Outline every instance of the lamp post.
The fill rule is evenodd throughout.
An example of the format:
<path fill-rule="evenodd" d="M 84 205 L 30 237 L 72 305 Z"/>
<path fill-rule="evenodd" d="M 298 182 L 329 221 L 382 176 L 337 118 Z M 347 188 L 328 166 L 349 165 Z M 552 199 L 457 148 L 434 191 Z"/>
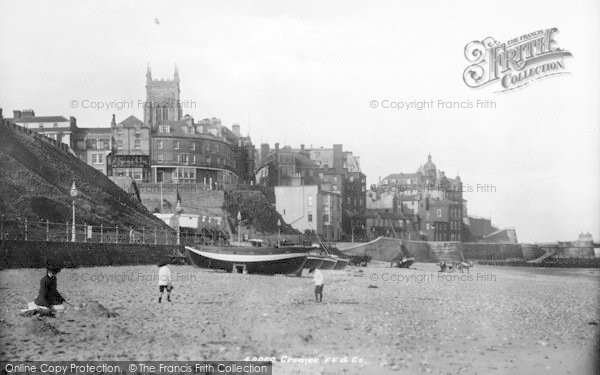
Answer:
<path fill-rule="evenodd" d="M 75 183 L 75 181 L 74 180 L 71 188 L 70 193 L 70 194 L 72 198 L 72 235 L 71 242 L 75 242 L 76 240 L 76 235 L 75 214 L 75 200 L 78 193 Z"/>
<path fill-rule="evenodd" d="M 241 214 L 241 213 L 239 210 L 237 216 L 238 228 L 237 232 L 238 236 L 238 245 L 240 244 L 241 240 L 241 235 L 240 231 L 241 225 L 240 226 L 242 217 Z"/>
<path fill-rule="evenodd" d="M 281 227 L 281 221 L 279 218 L 277 223 L 278 229 L 278 246 L 280 245 L 280 241 Z"/>

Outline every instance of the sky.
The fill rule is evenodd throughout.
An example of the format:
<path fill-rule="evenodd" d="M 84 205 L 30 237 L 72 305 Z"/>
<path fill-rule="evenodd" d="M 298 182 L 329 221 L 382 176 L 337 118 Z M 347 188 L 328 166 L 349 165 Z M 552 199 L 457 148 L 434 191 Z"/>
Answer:
<path fill-rule="evenodd" d="M 172 78 L 175 64 L 179 67 L 183 111 L 198 119 L 218 117 L 228 126 L 236 122 L 257 146 L 262 142 L 321 147 L 339 143 L 359 157 L 369 185 L 394 172 L 415 172 L 431 152 L 433 162 L 450 177 L 458 176 L 475 191 L 465 193 L 469 215 L 489 217 L 497 227 L 514 227 L 521 242 L 567 241 L 576 239 L 579 232 L 591 232 L 597 242 L 600 238 L 600 71 L 597 66 L 600 56 L 600 1 L 510 1 L 498 2 L 464 1 L 200 1 L 77 1 L 25 1 L 0 3 L 0 104 L 6 118 L 15 110 L 33 108 L 37 115 L 75 116 L 80 127 L 109 126 L 113 112 L 119 121 L 133 114 L 142 119 L 146 68 L 150 64 L 154 78 Z M 564 62 L 569 73 L 540 80 L 519 90 L 497 93 L 499 86 L 473 89 L 463 83 L 463 72 L 469 64 L 463 53 L 467 43 L 491 36 L 502 42 L 538 30 L 553 27 L 559 30 L 555 37 L 558 46 L 574 54 Z M 390 102 L 432 101 L 436 106 L 419 110 L 385 108 Z M 461 102 L 494 101 L 495 108 L 438 107 L 438 102 Z M 489 192 L 476 192 L 477 185 L 493 185 Z"/>

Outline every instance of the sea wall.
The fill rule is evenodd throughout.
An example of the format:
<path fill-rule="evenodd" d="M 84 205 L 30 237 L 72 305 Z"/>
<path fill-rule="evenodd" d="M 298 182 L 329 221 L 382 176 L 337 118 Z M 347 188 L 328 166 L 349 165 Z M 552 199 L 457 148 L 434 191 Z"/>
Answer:
<path fill-rule="evenodd" d="M 338 244 L 338 247 L 345 252 L 357 255 L 369 255 L 373 260 L 389 261 L 396 256 L 401 254 L 415 257 L 416 262 L 437 262 L 444 260 L 447 262 L 456 262 L 466 260 L 493 260 L 516 259 L 524 259 L 520 244 L 498 244 L 476 243 L 439 242 L 411 241 L 381 237 L 375 240 L 368 243 L 348 243 Z"/>
<path fill-rule="evenodd" d="M 15 268 L 35 268 L 44 267 L 49 262 L 61 264 L 65 267 L 96 266 L 156 264 L 167 256 L 183 251 L 182 246 L 163 245 L 100 243 L 81 243 L 5 240 L 0 242 L 0 269 Z"/>
<path fill-rule="evenodd" d="M 523 259 L 524 256 L 521 245 L 517 244 L 486 243 L 460 243 L 459 246 L 465 260 L 494 260 L 517 259 Z"/>

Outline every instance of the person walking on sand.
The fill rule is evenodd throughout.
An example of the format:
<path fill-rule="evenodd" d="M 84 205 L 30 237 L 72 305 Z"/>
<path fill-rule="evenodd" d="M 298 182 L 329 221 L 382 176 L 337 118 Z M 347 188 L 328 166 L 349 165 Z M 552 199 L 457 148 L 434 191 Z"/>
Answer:
<path fill-rule="evenodd" d="M 33 302 L 29 302 L 28 310 L 41 309 L 45 310 L 48 309 L 56 311 L 64 310 L 63 302 L 67 300 L 57 291 L 57 275 L 60 271 L 60 267 L 49 265 L 47 267 L 46 274 L 40 281 L 40 286 L 38 296 Z"/>
<path fill-rule="evenodd" d="M 314 273 L 313 277 L 315 285 L 315 298 L 316 302 L 322 302 L 323 297 L 323 293 L 324 279 L 322 272 L 318 269 L 312 269 L 309 273 Z"/>
<path fill-rule="evenodd" d="M 161 303 L 164 290 L 167 289 L 167 301 L 171 302 L 170 294 L 173 289 L 172 278 L 171 272 L 168 266 L 168 262 L 161 262 L 158 266 L 159 268 L 158 275 L 158 279 L 159 292 L 160 294 L 158 299 L 158 303 Z"/>

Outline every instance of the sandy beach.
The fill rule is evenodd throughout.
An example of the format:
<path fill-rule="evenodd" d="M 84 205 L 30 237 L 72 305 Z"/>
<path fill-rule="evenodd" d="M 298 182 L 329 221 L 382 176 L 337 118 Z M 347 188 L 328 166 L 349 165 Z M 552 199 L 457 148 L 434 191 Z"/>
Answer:
<path fill-rule="evenodd" d="M 439 274 L 437 265 L 418 263 L 411 269 L 391 269 L 385 264 L 373 264 L 368 267 L 325 272 L 324 303 L 314 303 L 312 279 L 306 274 L 300 277 L 230 274 L 186 266 L 170 266 L 176 283 L 171 302 L 157 303 L 157 266 L 111 267 L 65 269 L 58 276 L 59 291 L 73 304 L 94 300 L 120 315 L 110 319 L 93 309 L 68 309 L 56 318 L 22 318 L 17 312 L 37 295 L 39 279 L 44 275 L 44 269 L 0 270 L 1 334 L 1 360 L 238 360 L 267 357 L 275 359 L 273 374 L 384 374 L 421 373 L 444 374 L 594 374 L 598 349 L 599 325 L 598 292 L 600 269 L 555 269 L 476 266 L 469 273 Z"/>

